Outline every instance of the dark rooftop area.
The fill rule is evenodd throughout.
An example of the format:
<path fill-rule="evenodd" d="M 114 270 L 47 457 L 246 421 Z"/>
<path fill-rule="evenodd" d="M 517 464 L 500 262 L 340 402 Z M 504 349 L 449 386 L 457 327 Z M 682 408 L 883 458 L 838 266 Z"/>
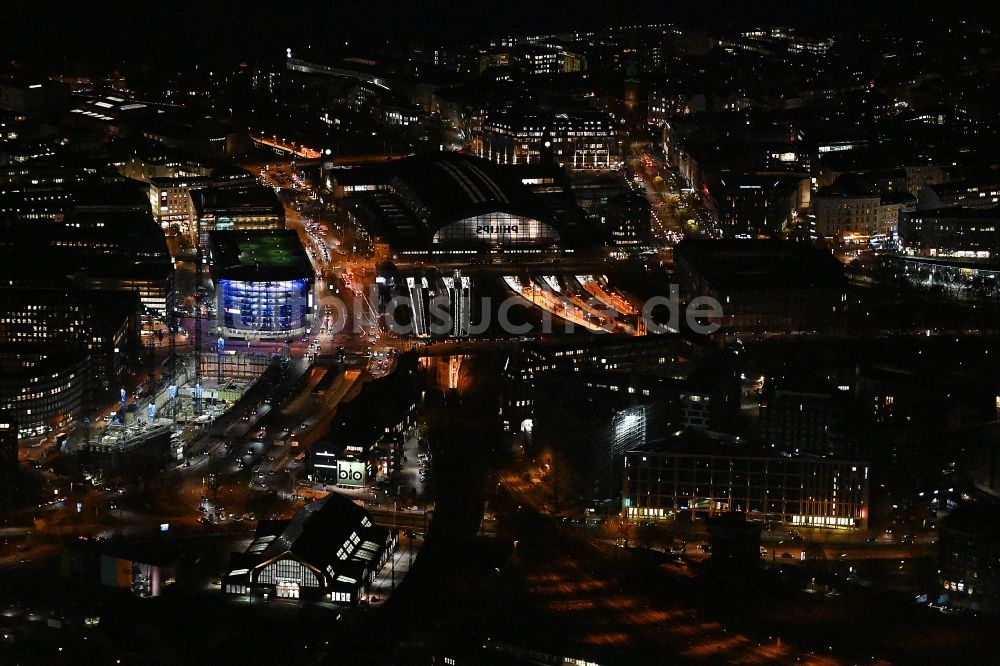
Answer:
<path fill-rule="evenodd" d="M 845 283 L 842 265 L 830 253 L 806 243 L 775 240 L 697 240 L 687 239 L 675 248 L 675 256 L 685 259 L 713 288 L 741 291 L 772 288 L 787 289 L 798 289 L 824 287 L 839 287 Z"/>
<path fill-rule="evenodd" d="M 283 214 L 283 209 L 273 189 L 268 187 L 259 186 L 223 188 L 215 188 L 200 190 L 192 193 L 194 204 L 199 215 L 209 212 L 224 212 L 229 211 L 240 212 L 260 210 L 277 214 Z"/>

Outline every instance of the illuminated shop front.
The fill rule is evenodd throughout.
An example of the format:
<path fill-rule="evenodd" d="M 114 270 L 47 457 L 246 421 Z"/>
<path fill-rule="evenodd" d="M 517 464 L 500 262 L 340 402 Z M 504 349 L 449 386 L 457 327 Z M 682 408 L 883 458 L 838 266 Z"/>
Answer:
<path fill-rule="evenodd" d="M 290 337 L 304 334 L 308 327 L 308 317 L 312 307 L 313 294 L 308 279 L 280 281 L 250 281 L 223 279 L 218 282 L 218 309 L 223 336 L 253 339 L 273 339 Z"/>

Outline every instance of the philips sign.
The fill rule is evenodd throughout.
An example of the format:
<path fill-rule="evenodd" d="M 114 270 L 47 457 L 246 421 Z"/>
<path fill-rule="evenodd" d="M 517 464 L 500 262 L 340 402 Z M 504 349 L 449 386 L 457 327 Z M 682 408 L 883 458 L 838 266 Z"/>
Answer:
<path fill-rule="evenodd" d="M 519 230 L 518 225 L 499 225 L 495 226 L 476 226 L 476 234 L 479 235 L 514 234 L 518 234 Z"/>

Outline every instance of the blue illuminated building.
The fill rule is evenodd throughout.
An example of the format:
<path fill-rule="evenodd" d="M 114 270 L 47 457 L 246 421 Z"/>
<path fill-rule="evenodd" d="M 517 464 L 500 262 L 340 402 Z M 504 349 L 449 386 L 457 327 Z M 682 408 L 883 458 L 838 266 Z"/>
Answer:
<path fill-rule="evenodd" d="M 256 333 L 255 337 L 282 337 L 302 333 L 307 329 L 311 287 L 306 279 L 276 282 L 260 282 L 222 279 L 219 283 L 220 320 L 228 337 L 239 336 L 249 331 Z"/>
<path fill-rule="evenodd" d="M 313 269 L 295 232 L 230 232 L 213 232 L 211 238 L 212 270 L 217 286 L 218 334 L 224 338 L 286 340 L 307 333 L 311 320 L 314 302 L 314 286 Z"/>

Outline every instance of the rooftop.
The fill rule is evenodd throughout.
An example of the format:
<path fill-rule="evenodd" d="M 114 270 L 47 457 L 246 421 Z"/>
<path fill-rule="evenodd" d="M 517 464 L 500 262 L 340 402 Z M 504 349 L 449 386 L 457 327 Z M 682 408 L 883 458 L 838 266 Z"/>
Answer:
<path fill-rule="evenodd" d="M 283 216 L 283 209 L 273 189 L 268 187 L 260 186 L 247 186 L 249 187 L 217 188 L 202 189 L 192 193 L 192 197 L 198 216 L 208 213 L 227 212 L 232 211 L 241 212 L 260 211 L 271 212 Z"/>
<path fill-rule="evenodd" d="M 675 249 L 675 256 L 683 259 L 715 289 L 746 291 L 772 288 L 780 289 L 837 288 L 845 284 L 843 266 L 829 253 L 806 243 L 776 240 L 712 240 L 690 239 L 682 241 Z"/>
<path fill-rule="evenodd" d="M 542 199 L 536 195 L 510 170 L 483 159 L 459 153 L 447 152 L 430 152 L 387 163 L 337 171 L 337 182 L 342 185 L 372 184 L 385 186 L 387 190 L 356 193 L 350 197 L 355 213 L 371 226 L 374 234 L 385 238 L 395 247 L 429 247 L 433 235 L 442 228 L 459 221 L 493 213 L 504 213 L 553 224 L 552 215 Z"/>
<path fill-rule="evenodd" d="M 404 198 L 414 197 L 411 204 L 422 209 L 424 219 L 438 228 L 448 223 L 491 212 L 502 211 L 542 220 L 547 219 L 547 213 L 530 191 L 507 171 L 486 160 L 458 153 L 428 153 L 397 161 L 387 167 L 397 189 Z"/>
<path fill-rule="evenodd" d="M 852 462 L 847 460 L 804 455 L 791 455 L 783 452 L 773 445 L 767 445 L 751 438 L 713 432 L 684 429 L 664 438 L 648 441 L 629 452 L 641 454 L 642 452 L 694 456 L 714 456 L 748 458 L 774 458 L 807 459 L 835 463 Z M 869 464 L 857 461 L 860 466 Z"/>
<path fill-rule="evenodd" d="M 216 231 L 211 234 L 211 248 L 213 271 L 221 277 L 232 279 L 256 280 L 261 279 L 286 280 L 306 278 L 313 276 L 313 269 L 296 231 L 284 230 L 280 231 Z"/>
<path fill-rule="evenodd" d="M 232 565 L 248 569 L 273 561 L 287 553 L 308 564 L 319 572 L 326 572 L 332 579 L 342 574 L 359 580 L 358 574 L 379 557 L 388 536 L 387 528 L 375 525 L 367 512 L 344 495 L 332 493 L 300 509 L 290 521 L 260 521 L 253 541 L 245 552 L 234 558 Z"/>

